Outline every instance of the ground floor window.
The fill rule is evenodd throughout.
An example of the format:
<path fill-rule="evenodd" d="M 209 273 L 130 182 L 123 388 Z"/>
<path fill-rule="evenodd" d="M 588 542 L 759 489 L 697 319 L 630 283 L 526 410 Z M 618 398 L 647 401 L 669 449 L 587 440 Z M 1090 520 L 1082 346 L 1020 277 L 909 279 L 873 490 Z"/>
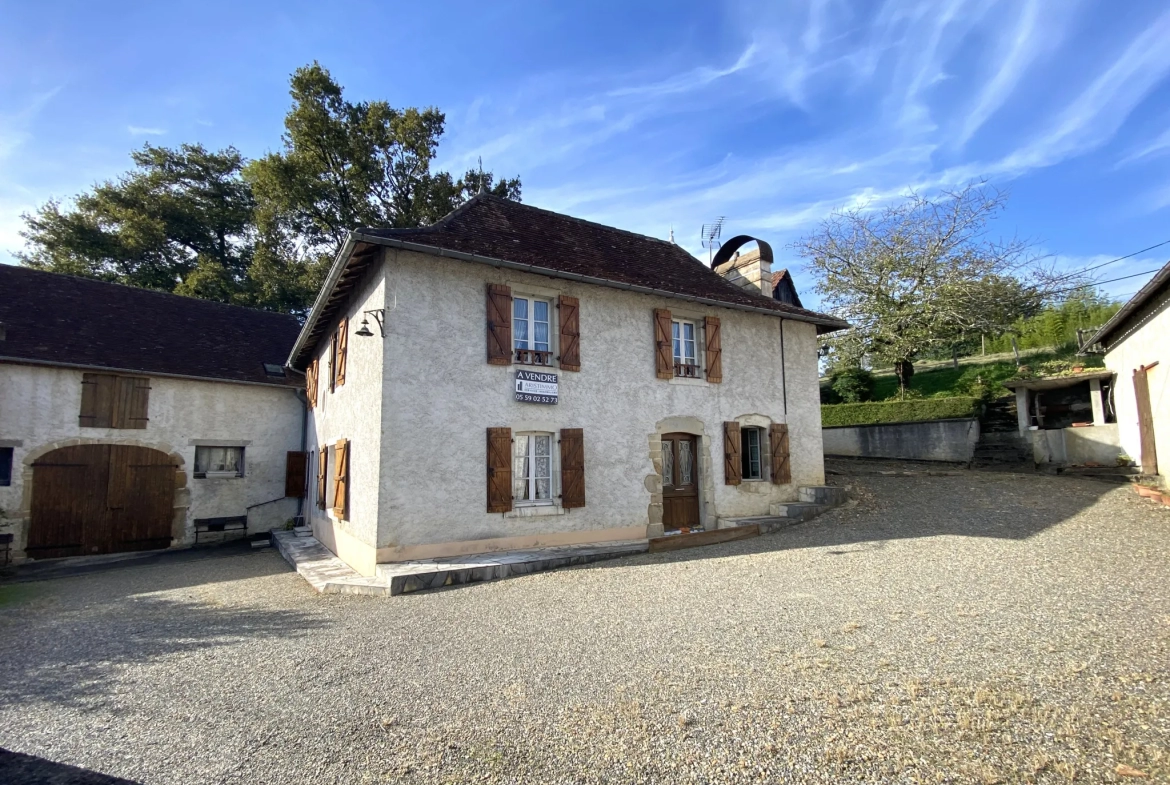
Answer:
<path fill-rule="evenodd" d="M 742 480 L 763 480 L 763 471 L 761 455 L 762 429 L 754 427 L 742 428 L 742 441 L 741 458 Z"/>
<path fill-rule="evenodd" d="M 12 447 L 0 447 L 0 486 L 7 486 L 11 485 L 12 471 L 12 465 L 14 450 Z"/>
<path fill-rule="evenodd" d="M 517 433 L 514 440 L 513 489 L 514 502 L 518 504 L 553 504 L 553 433 Z"/>
<path fill-rule="evenodd" d="M 240 446 L 197 446 L 195 454 L 195 478 L 244 477 L 244 448 Z"/>

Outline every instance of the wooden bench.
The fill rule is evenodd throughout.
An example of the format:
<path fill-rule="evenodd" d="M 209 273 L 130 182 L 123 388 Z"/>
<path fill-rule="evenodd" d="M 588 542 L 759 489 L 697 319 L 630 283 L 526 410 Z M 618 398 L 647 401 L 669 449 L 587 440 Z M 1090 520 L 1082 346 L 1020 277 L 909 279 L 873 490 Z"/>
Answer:
<path fill-rule="evenodd" d="M 0 548 L 3 552 L 3 565 L 6 566 L 10 563 L 12 544 L 14 540 L 14 534 L 10 533 L 6 533 L 4 534 L 0 534 Z"/>
<path fill-rule="evenodd" d="M 199 519 L 195 519 L 195 543 L 198 545 L 200 534 L 214 533 L 221 533 L 231 531 L 237 531 L 246 536 L 247 522 L 247 515 L 242 516 L 233 516 Z"/>

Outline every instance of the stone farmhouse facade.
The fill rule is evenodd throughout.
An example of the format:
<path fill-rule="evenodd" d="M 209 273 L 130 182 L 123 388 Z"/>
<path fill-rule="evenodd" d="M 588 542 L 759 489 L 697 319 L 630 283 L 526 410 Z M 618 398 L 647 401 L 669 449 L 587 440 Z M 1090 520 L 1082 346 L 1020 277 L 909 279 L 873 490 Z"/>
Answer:
<path fill-rule="evenodd" d="M 1111 401 L 1115 414 L 1121 448 L 1139 464 L 1144 474 L 1159 477 L 1163 487 L 1170 488 L 1166 478 L 1170 476 L 1170 263 L 1168 263 L 1107 322 L 1086 342 L 1086 346 L 1103 348 L 1106 368 L 1113 373 Z"/>
<path fill-rule="evenodd" d="M 773 298 L 770 248 L 745 263 L 730 263 L 731 243 L 712 270 L 672 242 L 662 241 L 482 194 L 432 226 L 406 230 L 361 229 L 350 233 L 288 358 L 288 367 L 307 376 L 309 477 L 306 515 L 315 537 L 363 575 L 375 575 L 377 564 L 541 546 L 634 540 L 669 532 L 716 528 L 732 519 L 768 515 L 772 506 L 797 499 L 797 486 L 823 484 L 817 357 L 818 334 L 846 327 L 842 321 Z"/>
<path fill-rule="evenodd" d="M 15 559 L 64 557 L 183 546 L 228 535 L 269 530 L 298 515 L 299 499 L 286 497 L 287 486 L 290 453 L 301 456 L 304 419 L 300 378 L 286 373 L 281 365 L 300 327 L 293 317 L 0 264 L 0 536 Z"/>

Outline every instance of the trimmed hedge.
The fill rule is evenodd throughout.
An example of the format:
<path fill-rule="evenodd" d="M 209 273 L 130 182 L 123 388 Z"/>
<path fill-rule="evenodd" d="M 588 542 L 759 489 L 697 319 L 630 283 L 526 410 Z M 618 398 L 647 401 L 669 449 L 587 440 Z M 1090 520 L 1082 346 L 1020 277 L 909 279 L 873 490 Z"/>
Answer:
<path fill-rule="evenodd" d="M 951 397 L 843 404 L 821 405 L 822 427 L 847 426 L 910 422 L 977 417 L 981 411 L 981 400 L 973 397 Z"/>

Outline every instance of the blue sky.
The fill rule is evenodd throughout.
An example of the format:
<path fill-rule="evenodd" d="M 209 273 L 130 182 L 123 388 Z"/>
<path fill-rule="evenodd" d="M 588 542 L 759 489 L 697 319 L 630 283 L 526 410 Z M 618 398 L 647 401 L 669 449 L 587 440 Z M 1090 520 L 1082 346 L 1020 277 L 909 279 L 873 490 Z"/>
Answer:
<path fill-rule="evenodd" d="M 814 283 L 783 246 L 813 229 L 835 208 L 892 199 L 911 188 L 929 191 L 984 177 L 1011 192 L 1010 207 L 996 231 L 1028 237 L 1066 266 L 1100 263 L 1170 238 L 1170 6 L 1160 0 L 913 0 L 640 4 L 624 2 L 282 3 L 0 3 L 0 262 L 22 246 L 20 215 L 51 197 L 66 197 L 127 169 L 129 150 L 144 143 L 230 145 L 253 157 L 278 146 L 290 72 L 315 59 L 330 69 L 352 99 L 385 99 L 396 105 L 436 105 L 449 119 L 438 165 L 460 173 L 482 156 L 486 169 L 522 177 L 526 202 L 663 238 L 673 226 L 678 241 L 697 253 L 700 224 L 725 214 L 730 234 L 747 233 L 767 239 L 793 267 L 802 293 Z M 1160 267 L 1170 256 L 1170 245 L 1101 270 L 1110 278 Z M 1144 277 L 1105 286 L 1117 296 L 1135 292 Z"/>

